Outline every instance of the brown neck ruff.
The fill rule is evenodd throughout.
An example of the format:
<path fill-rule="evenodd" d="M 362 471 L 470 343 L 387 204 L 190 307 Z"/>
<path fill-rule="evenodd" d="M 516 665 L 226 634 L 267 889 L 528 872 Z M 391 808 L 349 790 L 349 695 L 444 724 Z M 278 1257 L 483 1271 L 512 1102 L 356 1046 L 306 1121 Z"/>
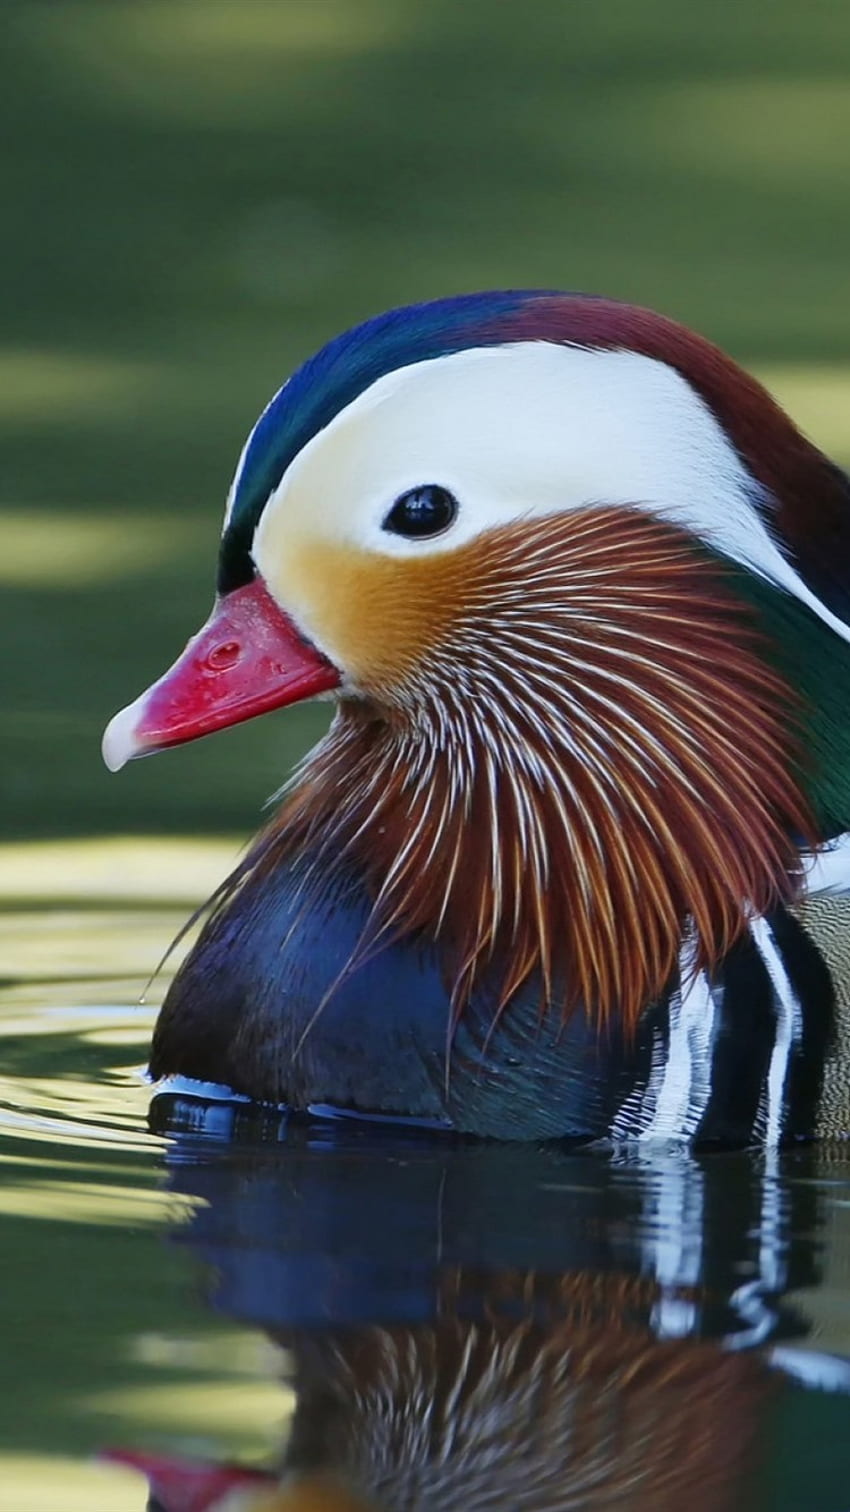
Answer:
<path fill-rule="evenodd" d="M 477 982 L 497 980 L 497 1015 L 532 972 L 541 976 L 541 1007 L 566 1015 L 581 1005 L 602 1023 L 618 1019 L 628 1031 L 670 980 L 686 930 L 694 930 L 697 964 L 713 968 L 745 930 L 748 918 L 792 897 L 798 884 L 798 843 L 815 832 L 799 783 L 793 697 L 768 663 L 748 609 L 735 599 L 730 575 L 682 530 L 631 508 L 599 507 L 498 528 L 439 560 L 439 591 L 415 613 L 429 624 L 423 651 L 403 681 L 342 702 L 332 728 L 298 773 L 278 815 L 257 841 L 244 870 L 264 870 L 292 857 L 306 857 L 305 886 L 353 871 L 374 900 L 371 921 L 357 958 L 389 938 L 422 937 L 435 941 L 444 964 L 455 1025 Z"/>

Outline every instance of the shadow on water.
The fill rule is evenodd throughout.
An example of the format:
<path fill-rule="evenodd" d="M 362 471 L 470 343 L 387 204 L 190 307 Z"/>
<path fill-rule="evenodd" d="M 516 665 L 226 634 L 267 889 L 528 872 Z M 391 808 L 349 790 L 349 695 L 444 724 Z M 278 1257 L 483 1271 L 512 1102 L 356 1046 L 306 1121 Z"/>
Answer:
<path fill-rule="evenodd" d="M 217 1506 L 225 1490 L 241 1506 L 509 1509 L 779 1509 L 843 1512 L 847 1505 L 850 1365 L 818 1349 L 806 1300 L 822 1281 L 830 1158 L 822 1151 L 795 1151 L 776 1165 L 743 1153 L 697 1159 L 671 1149 L 640 1158 L 547 1148 L 500 1147 L 378 1131 L 347 1123 L 292 1124 L 227 1106 L 163 1097 L 154 1102 L 154 1123 L 167 1136 L 168 1187 L 191 1201 L 191 1217 L 172 1237 L 203 1264 L 205 1299 L 215 1311 L 263 1333 L 276 1353 L 280 1385 L 294 1394 L 294 1412 L 286 1424 L 267 1480 L 222 1467 L 129 1454 L 129 1461 L 150 1474 L 155 1506 L 174 1512 Z M 265 1499 L 280 1477 L 286 1487 L 272 1503 Z"/>

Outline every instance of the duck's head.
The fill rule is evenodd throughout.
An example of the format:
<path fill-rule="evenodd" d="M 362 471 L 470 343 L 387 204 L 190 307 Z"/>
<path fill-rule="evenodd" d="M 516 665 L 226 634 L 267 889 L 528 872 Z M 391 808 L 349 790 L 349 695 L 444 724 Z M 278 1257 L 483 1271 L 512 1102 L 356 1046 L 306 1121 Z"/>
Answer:
<path fill-rule="evenodd" d="M 753 581 L 843 639 L 850 522 L 846 480 L 802 437 L 764 391 L 719 351 L 672 321 L 594 297 L 522 292 L 465 296 L 388 313 L 334 340 L 293 375 L 261 415 L 242 453 L 227 503 L 214 614 L 168 674 L 109 724 L 103 747 L 109 767 L 313 695 L 339 699 L 340 718 L 285 809 L 286 835 L 324 835 L 327 852 L 358 860 L 381 907 L 381 928 L 421 930 L 449 941 L 457 992 L 500 948 L 513 959 L 500 999 L 535 965 L 571 976 L 566 996 L 607 1011 L 615 1000 L 634 1014 L 669 974 L 686 919 L 693 919 L 702 955 L 716 960 L 747 920 L 791 892 L 799 839 L 815 832 L 799 758 L 796 699 L 750 599 Z"/>

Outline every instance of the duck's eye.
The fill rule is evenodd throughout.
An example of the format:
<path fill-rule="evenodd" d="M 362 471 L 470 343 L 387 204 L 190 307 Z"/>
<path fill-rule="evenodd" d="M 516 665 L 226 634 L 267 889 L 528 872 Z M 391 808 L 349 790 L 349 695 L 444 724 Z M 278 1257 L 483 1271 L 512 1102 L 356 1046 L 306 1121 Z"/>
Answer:
<path fill-rule="evenodd" d="M 425 484 L 409 490 L 400 495 L 383 521 L 383 529 L 407 538 L 416 539 L 431 537 L 444 532 L 455 520 L 459 507 L 458 502 L 451 492 L 438 484 Z"/>

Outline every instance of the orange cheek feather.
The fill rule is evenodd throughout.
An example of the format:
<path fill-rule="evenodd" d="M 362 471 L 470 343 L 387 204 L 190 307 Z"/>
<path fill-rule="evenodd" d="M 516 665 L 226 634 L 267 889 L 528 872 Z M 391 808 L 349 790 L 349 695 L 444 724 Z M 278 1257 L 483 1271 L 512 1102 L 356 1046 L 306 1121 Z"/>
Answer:
<path fill-rule="evenodd" d="M 412 558 L 382 557 L 355 547 L 306 540 L 290 545 L 284 569 L 268 571 L 267 580 L 279 602 L 287 606 L 308 634 L 341 670 L 366 690 L 386 696 L 413 671 L 427 650 L 442 640 L 465 605 L 474 557 L 480 553 L 480 542 L 474 541 L 454 551 Z"/>

